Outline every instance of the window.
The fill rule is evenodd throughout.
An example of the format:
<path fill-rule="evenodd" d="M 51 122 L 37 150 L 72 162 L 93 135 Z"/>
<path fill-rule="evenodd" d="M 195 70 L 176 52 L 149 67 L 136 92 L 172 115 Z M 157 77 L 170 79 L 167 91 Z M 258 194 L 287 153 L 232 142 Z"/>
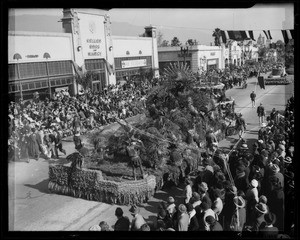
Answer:
<path fill-rule="evenodd" d="M 9 80 L 14 80 L 18 79 L 17 66 L 17 64 L 9 64 L 8 69 Z"/>
<path fill-rule="evenodd" d="M 47 62 L 48 66 L 49 75 L 52 76 L 61 75 L 72 74 L 72 65 L 71 61 L 56 61 L 54 62 Z"/>
<path fill-rule="evenodd" d="M 102 59 L 88 59 L 90 60 L 85 60 L 85 65 L 87 70 L 103 70 L 104 72 L 104 60 Z"/>
<path fill-rule="evenodd" d="M 19 64 L 20 78 L 22 79 L 27 78 L 31 78 L 38 77 L 47 76 L 46 65 L 46 63 L 44 62 L 40 62 L 36 63 L 25 63 Z"/>

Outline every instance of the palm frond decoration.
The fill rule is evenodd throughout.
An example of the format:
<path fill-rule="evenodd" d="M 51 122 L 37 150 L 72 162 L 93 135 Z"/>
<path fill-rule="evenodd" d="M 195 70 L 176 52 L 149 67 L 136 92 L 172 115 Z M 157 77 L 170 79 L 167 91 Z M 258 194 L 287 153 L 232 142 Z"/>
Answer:
<path fill-rule="evenodd" d="M 189 81 L 196 80 L 195 76 L 188 65 L 186 64 L 188 63 L 176 63 L 172 64 L 172 63 L 166 68 L 164 73 L 167 78 L 167 79 L 171 79 L 176 81 L 180 81 L 184 80 Z"/>
<path fill-rule="evenodd" d="M 71 162 L 71 167 L 72 171 L 75 171 L 77 167 L 82 168 L 83 163 L 84 159 L 83 155 L 82 154 L 78 152 L 75 152 L 71 154 L 66 157 L 67 160 Z"/>

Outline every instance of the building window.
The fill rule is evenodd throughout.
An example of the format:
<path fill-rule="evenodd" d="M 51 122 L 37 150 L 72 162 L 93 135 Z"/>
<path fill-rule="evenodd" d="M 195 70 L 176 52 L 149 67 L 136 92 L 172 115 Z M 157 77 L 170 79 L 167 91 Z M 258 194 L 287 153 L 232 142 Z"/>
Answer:
<path fill-rule="evenodd" d="M 17 66 L 17 64 L 9 64 L 8 69 L 9 80 L 12 81 L 10 80 L 14 80 L 18 79 Z"/>
<path fill-rule="evenodd" d="M 72 66 L 71 61 L 55 61 L 53 62 L 48 62 L 48 67 L 49 75 L 52 76 L 61 75 L 72 74 Z"/>
<path fill-rule="evenodd" d="M 19 64 L 20 78 L 23 79 L 30 78 L 47 76 L 46 65 L 46 63 L 44 62 L 39 62 L 35 63 L 25 63 Z"/>
<path fill-rule="evenodd" d="M 85 60 L 85 65 L 87 70 L 103 70 L 103 71 L 105 70 L 104 61 L 103 59 L 88 59 L 90 60 Z"/>

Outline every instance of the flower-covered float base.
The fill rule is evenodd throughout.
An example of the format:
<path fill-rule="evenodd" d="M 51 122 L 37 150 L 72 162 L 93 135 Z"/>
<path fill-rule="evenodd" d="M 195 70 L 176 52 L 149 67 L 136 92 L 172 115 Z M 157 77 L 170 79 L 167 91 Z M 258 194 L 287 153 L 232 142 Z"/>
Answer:
<path fill-rule="evenodd" d="M 156 183 L 155 175 L 150 175 L 143 179 L 135 181 L 127 181 L 117 182 L 104 179 L 101 171 L 97 170 L 92 170 L 84 168 L 76 168 L 75 170 L 71 167 L 55 164 L 51 164 L 49 167 L 49 181 L 48 188 L 51 192 L 94 201 L 104 202 L 112 204 L 126 205 L 135 204 L 139 204 L 145 202 L 154 195 Z"/>

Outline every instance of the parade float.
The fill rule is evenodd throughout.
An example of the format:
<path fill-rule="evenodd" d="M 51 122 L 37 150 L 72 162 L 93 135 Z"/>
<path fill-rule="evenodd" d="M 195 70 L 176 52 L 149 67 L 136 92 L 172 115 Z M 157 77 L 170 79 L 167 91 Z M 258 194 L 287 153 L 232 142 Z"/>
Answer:
<path fill-rule="evenodd" d="M 54 164 L 50 165 L 49 172 L 49 190 L 52 192 L 91 200 L 125 205 L 146 202 L 158 190 L 170 184 L 179 184 L 187 174 L 195 172 L 201 164 L 201 153 L 205 151 L 205 138 L 208 130 L 214 131 L 219 140 L 223 139 L 226 126 L 222 120 L 222 115 L 213 98 L 211 89 L 220 87 L 210 81 L 209 87 L 205 87 L 185 65 L 179 65 L 173 64 L 165 70 L 165 79 L 149 93 L 145 104 L 147 110 L 143 121 L 139 120 L 130 124 L 125 120 L 118 120 L 118 127 L 115 131 L 105 134 L 101 131 L 97 131 L 89 135 L 89 140 L 94 146 L 94 150 L 75 152 L 66 158 L 71 162 L 70 166 Z M 132 158 L 128 150 L 132 143 L 132 138 L 140 147 L 138 153 L 142 169 L 133 176 Z"/>
<path fill-rule="evenodd" d="M 285 85 L 290 84 L 290 81 L 288 80 L 284 65 L 282 64 L 278 64 L 272 68 L 272 71 L 270 75 L 265 80 L 265 85 Z"/>

